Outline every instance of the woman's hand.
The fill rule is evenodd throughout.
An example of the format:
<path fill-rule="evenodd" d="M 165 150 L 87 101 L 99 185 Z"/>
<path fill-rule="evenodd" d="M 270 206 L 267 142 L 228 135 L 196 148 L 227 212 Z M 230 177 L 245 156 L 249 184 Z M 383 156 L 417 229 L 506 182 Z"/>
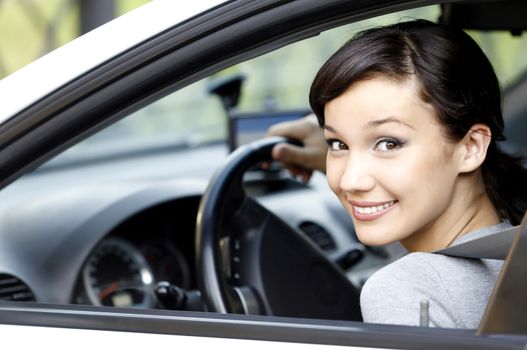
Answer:
<path fill-rule="evenodd" d="M 269 128 L 266 136 L 280 136 L 298 140 L 303 143 L 303 147 L 289 144 L 279 144 L 274 147 L 272 151 L 272 155 L 273 159 L 281 162 L 294 176 L 299 177 L 305 182 L 309 181 L 314 169 L 324 172 L 326 166 L 325 161 L 327 150 L 327 144 L 324 138 L 315 116 L 311 114 L 301 119 L 276 124 Z"/>

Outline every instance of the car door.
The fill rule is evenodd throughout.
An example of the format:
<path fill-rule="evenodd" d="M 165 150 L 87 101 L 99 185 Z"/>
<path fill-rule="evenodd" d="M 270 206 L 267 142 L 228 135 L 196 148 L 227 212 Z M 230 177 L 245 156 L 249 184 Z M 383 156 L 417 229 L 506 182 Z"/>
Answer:
<path fill-rule="evenodd" d="M 0 185 L 5 186 L 50 158 L 90 135 L 167 95 L 221 70 L 291 43 L 317 35 L 324 30 L 357 20 L 432 3 L 434 1 L 310 1 L 240 1 L 227 2 L 191 17 L 132 46 L 75 77 L 11 115 L 0 126 Z M 405 349 L 486 348 L 525 348 L 525 337 L 499 336 L 476 336 L 472 330 L 444 330 L 386 325 L 370 325 L 354 322 L 196 312 L 29 303 L 1 303 L 0 308 L 0 329 L 10 338 L 23 344 L 35 345 L 52 337 L 65 338 L 64 347 L 83 341 L 104 345 L 108 342 L 125 342 L 131 347 L 171 344 L 189 346 L 208 345 L 223 347 L 261 346 L 294 347 L 346 346 L 350 348 L 401 348 Z M 19 339 L 30 332 L 32 336 Z"/>

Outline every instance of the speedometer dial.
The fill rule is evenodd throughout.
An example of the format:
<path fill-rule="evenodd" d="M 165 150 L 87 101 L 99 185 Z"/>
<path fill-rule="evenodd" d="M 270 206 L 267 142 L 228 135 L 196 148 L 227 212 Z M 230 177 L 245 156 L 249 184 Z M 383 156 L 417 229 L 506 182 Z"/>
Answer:
<path fill-rule="evenodd" d="M 153 276 L 150 267 L 138 250 L 131 244 L 123 239 L 115 238 L 109 238 L 100 243 L 89 258 L 83 270 L 83 281 L 88 298 L 92 304 L 101 306 L 134 307 L 152 308 L 155 304 L 155 298 L 153 292 Z"/>

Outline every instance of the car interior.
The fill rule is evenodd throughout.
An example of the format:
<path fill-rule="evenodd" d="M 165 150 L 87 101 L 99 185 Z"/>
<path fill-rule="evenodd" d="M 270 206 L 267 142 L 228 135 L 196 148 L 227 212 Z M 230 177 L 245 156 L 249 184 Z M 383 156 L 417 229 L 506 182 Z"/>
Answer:
<path fill-rule="evenodd" d="M 527 38 L 524 31 L 527 26 L 527 3 L 521 0 L 507 0 L 424 6 L 375 16 L 343 24 L 213 73 L 193 83 L 156 98 L 64 151 L 2 189 L 0 195 L 0 299 L 5 301 L 87 305 L 123 308 L 226 312 L 243 314 L 361 321 L 357 302 L 361 287 L 374 272 L 406 253 L 399 244 L 377 247 L 364 246 L 356 237 L 351 219 L 328 188 L 324 175 L 316 172 L 307 184 L 297 180 L 276 162 L 264 169 L 261 164 L 270 160 L 270 147 L 282 139 L 265 139 L 266 130 L 274 123 L 300 118 L 310 113 L 307 99 L 310 82 L 325 59 L 357 31 L 410 18 L 423 18 L 450 24 L 467 30 L 483 48 L 493 64 L 502 85 L 507 140 L 501 145 L 512 152 L 527 150 L 524 131 L 527 127 Z"/>

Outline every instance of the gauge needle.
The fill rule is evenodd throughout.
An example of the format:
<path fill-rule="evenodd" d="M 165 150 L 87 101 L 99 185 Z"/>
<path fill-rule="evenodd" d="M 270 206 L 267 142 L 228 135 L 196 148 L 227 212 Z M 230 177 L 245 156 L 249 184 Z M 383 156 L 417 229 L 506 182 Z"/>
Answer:
<path fill-rule="evenodd" d="M 112 282 L 112 283 L 102 290 L 99 294 L 99 298 L 101 301 L 105 299 L 107 296 L 111 294 L 118 289 L 119 286 L 117 282 Z"/>

